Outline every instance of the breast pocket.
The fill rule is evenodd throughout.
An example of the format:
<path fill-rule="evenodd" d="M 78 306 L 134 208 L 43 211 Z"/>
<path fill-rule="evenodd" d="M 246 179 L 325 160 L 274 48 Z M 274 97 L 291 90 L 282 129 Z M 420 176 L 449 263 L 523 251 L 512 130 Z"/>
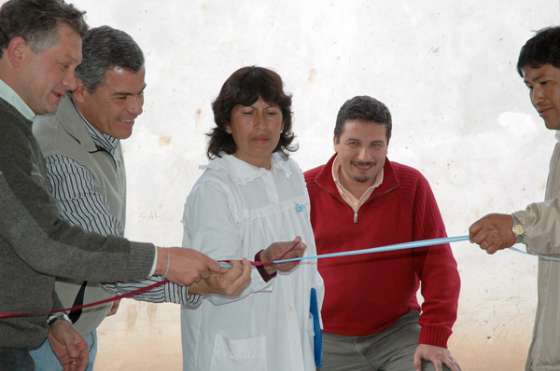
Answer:
<path fill-rule="evenodd" d="M 215 339 L 210 371 L 222 371 L 227 370 L 234 371 L 238 370 L 243 371 L 249 370 L 254 371 L 267 371 L 266 346 L 266 336 L 248 338 L 234 339 L 228 338 L 218 334 Z"/>

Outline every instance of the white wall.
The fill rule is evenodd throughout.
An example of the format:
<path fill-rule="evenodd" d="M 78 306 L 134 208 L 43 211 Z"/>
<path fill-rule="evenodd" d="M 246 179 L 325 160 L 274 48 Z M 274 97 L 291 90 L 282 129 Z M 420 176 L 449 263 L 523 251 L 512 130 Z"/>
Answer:
<path fill-rule="evenodd" d="M 198 165 L 205 163 L 205 134 L 212 126 L 211 103 L 225 79 L 238 67 L 255 64 L 273 68 L 283 76 L 288 91 L 293 93 L 296 132 L 301 148 L 294 156 L 304 170 L 325 162 L 332 153 L 331 138 L 336 112 L 344 100 L 358 94 L 369 94 L 385 102 L 394 115 L 394 131 L 389 158 L 418 167 L 430 180 L 450 235 L 466 234 L 469 224 L 491 210 L 512 211 L 543 198 L 548 162 L 554 140 L 531 107 L 527 91 L 514 68 L 519 50 L 534 30 L 557 23 L 560 3 L 548 0 L 376 1 L 282 1 L 74 0 L 79 7 L 87 10 L 91 26 L 106 24 L 128 31 L 142 47 L 147 59 L 147 83 L 145 112 L 138 120 L 133 137 L 124 143 L 128 169 L 129 201 L 127 235 L 132 239 L 150 240 L 167 246 L 181 243 L 181 217 L 184 200 L 199 172 Z M 467 242 L 453 246 L 463 280 L 459 317 L 450 346 L 466 370 L 521 370 L 529 340 L 536 301 L 536 260 L 509 251 L 490 257 Z M 101 330 L 102 347 L 97 370 L 133 370 L 178 369 L 180 345 L 178 310 L 175 306 L 156 306 L 128 301 L 116 318 L 106 321 Z"/>

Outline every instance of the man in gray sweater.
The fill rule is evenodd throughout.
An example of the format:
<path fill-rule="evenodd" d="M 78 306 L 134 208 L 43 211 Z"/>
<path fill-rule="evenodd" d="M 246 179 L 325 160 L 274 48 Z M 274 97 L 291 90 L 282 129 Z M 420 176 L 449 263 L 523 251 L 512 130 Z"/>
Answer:
<path fill-rule="evenodd" d="M 215 261 L 191 249 L 175 248 L 159 249 L 152 244 L 131 242 L 121 238 L 88 233 L 59 219 L 57 207 L 47 190 L 47 176 L 44 159 L 30 128 L 34 115 L 54 112 L 65 93 L 76 88 L 74 70 L 81 61 L 81 38 L 87 29 L 82 12 L 60 0 L 11 0 L 0 6 L 0 133 L 0 208 L 3 213 L 0 223 L 0 370 L 33 370 L 34 366 L 28 351 L 43 342 L 47 335 L 47 312 L 62 306 L 54 291 L 55 276 L 73 280 L 100 282 L 140 280 L 155 275 L 163 275 L 172 281 L 186 286 L 202 278 L 229 277 L 216 286 L 231 294 L 231 282 L 244 287 L 248 281 L 246 264 L 225 272 Z M 57 320 L 50 326 L 49 340 L 67 370 L 84 369 L 87 358 L 84 342 L 65 320 Z M 203 283 L 202 294 L 209 286 Z"/>

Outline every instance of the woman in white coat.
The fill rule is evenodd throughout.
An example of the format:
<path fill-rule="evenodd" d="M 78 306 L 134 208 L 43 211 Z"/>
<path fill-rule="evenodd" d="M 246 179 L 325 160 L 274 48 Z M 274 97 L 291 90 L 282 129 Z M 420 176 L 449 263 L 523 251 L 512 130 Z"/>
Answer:
<path fill-rule="evenodd" d="M 302 172 L 296 163 L 287 157 L 293 140 L 291 113 L 291 97 L 284 92 L 281 77 L 271 70 L 259 67 L 244 67 L 233 73 L 223 85 L 219 95 L 212 105 L 216 126 L 210 134 L 208 153 L 210 161 L 204 173 L 197 181 L 187 199 L 184 215 L 184 234 L 183 245 L 197 249 L 216 259 L 223 260 L 249 259 L 258 262 L 251 275 L 251 282 L 239 297 L 233 299 L 218 295 L 212 295 L 202 298 L 198 306 L 183 306 L 181 316 L 184 369 L 190 371 L 313 371 L 320 358 L 320 336 L 317 332 L 319 319 L 310 315 L 310 305 L 319 314 L 323 295 L 323 284 L 315 263 L 273 264 L 273 260 L 316 254 L 314 239 L 309 217 L 310 205 Z"/>

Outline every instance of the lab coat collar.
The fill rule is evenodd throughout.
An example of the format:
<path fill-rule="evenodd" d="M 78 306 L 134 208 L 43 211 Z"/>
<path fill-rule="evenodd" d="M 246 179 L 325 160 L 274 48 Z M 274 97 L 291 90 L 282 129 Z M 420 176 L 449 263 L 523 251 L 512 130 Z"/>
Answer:
<path fill-rule="evenodd" d="M 210 161 L 207 167 L 210 169 L 221 170 L 227 170 L 235 182 L 239 184 L 244 184 L 263 176 L 269 172 L 269 170 L 252 165 L 232 155 L 222 153 L 221 156 Z M 272 158 L 272 166 L 271 170 L 273 173 L 282 172 L 286 178 L 290 177 L 292 172 L 289 167 L 287 159 L 281 153 L 273 153 Z"/>

